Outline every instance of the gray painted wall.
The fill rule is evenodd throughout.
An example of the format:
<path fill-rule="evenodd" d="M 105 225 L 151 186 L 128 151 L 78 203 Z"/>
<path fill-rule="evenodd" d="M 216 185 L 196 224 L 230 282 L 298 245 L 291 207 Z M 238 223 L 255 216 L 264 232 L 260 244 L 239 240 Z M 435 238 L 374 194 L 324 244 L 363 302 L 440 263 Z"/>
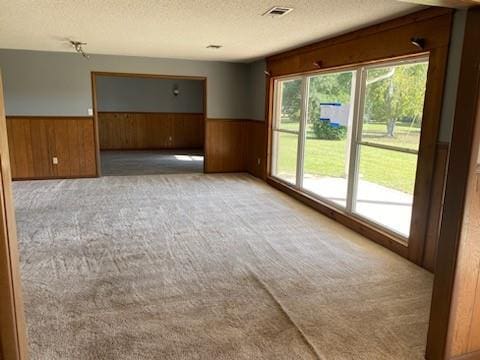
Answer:
<path fill-rule="evenodd" d="M 266 64 L 265 60 L 261 60 L 250 64 L 249 69 L 249 87 L 250 113 L 251 114 L 249 118 L 255 120 L 265 121 L 265 107 L 266 85 L 266 80 L 264 71 L 266 70 Z"/>
<path fill-rule="evenodd" d="M 197 80 L 173 79 L 122 77 L 113 77 L 97 76 L 96 81 L 97 106 L 98 111 L 153 112 L 196 113 L 203 113 L 204 82 Z M 179 93 L 176 97 L 173 92 L 174 88 L 179 89 Z"/>
<path fill-rule="evenodd" d="M 91 84 L 90 71 L 100 71 L 207 77 L 207 116 L 213 118 L 246 118 L 250 117 L 248 90 L 249 68 L 248 64 L 137 57 L 100 55 L 92 55 L 89 61 L 74 53 L 46 52 L 2 49 L 0 53 L 0 67 L 3 77 L 7 115 L 36 115 L 83 116 L 88 115 L 88 109 L 92 107 Z"/>
<path fill-rule="evenodd" d="M 456 102 L 458 84 L 459 78 L 464 36 L 467 11 L 465 10 L 455 11 L 448 60 L 442 111 L 441 118 L 441 125 L 439 137 L 439 141 L 446 142 L 450 142 L 451 138 Z"/>

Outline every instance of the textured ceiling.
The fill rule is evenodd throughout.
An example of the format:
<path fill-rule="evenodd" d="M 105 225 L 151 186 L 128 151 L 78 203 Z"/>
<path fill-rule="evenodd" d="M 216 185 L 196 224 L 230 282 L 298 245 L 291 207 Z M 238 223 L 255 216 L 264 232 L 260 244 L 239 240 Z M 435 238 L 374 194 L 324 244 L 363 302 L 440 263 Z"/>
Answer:
<path fill-rule="evenodd" d="M 67 42 L 68 38 L 87 42 L 86 51 L 90 53 L 230 61 L 246 62 L 290 48 L 415 11 L 423 7 L 391 0 L 197 0 L 188 1 L 174 0 L 0 0 L 0 48 L 24 49 L 52 51 L 72 51 Z M 260 15 L 273 6 L 290 6 L 295 10 L 283 17 L 275 18 Z M 219 50 L 206 49 L 207 44 L 220 44 L 224 47 Z"/>

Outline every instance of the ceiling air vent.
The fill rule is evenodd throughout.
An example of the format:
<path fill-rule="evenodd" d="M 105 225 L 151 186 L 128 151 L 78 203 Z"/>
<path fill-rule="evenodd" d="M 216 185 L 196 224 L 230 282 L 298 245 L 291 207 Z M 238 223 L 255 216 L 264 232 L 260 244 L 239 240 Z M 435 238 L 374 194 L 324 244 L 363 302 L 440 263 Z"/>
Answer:
<path fill-rule="evenodd" d="M 211 44 L 207 46 L 207 49 L 218 49 L 222 48 L 222 45 L 212 44 Z"/>
<path fill-rule="evenodd" d="M 285 15 L 293 10 L 293 8 L 283 7 L 275 6 L 263 14 L 263 16 L 267 16 L 268 15 L 274 17 L 281 17 Z"/>

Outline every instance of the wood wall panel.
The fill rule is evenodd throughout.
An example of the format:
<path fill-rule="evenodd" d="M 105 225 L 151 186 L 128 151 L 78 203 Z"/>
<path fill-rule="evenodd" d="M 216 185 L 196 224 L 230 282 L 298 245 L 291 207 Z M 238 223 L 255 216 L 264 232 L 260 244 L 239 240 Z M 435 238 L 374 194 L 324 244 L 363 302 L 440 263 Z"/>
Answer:
<path fill-rule="evenodd" d="M 480 320 L 478 316 L 478 294 L 480 273 L 479 208 L 478 160 L 480 144 L 480 54 L 477 47 L 480 42 L 480 6 L 469 10 L 467 14 L 461 64 L 459 77 L 452 137 L 450 146 L 443 212 L 438 243 L 427 346 L 426 358 L 430 360 L 455 358 L 480 359 Z"/>
<path fill-rule="evenodd" d="M 14 179 L 68 178 L 76 177 L 90 177 L 96 175 L 95 143 L 94 136 L 94 125 L 93 118 L 87 117 L 7 117 L 7 129 L 10 152 L 12 175 Z M 58 157 L 58 165 L 53 164 L 53 157 Z"/>
<path fill-rule="evenodd" d="M 239 119 L 207 119 L 205 133 L 205 172 L 241 172 L 246 171 L 246 127 L 245 123 L 249 120 Z"/>
<path fill-rule="evenodd" d="M 206 162 L 205 167 L 205 172 L 248 172 L 253 175 L 265 180 L 266 168 L 266 126 L 265 122 L 245 119 L 207 119 L 206 126 L 205 158 Z"/>
<path fill-rule="evenodd" d="M 203 148 L 204 144 L 204 114 L 176 113 L 155 113 L 111 112 L 98 112 L 100 150 L 118 150 L 167 149 L 191 149 Z"/>
<path fill-rule="evenodd" d="M 436 48 L 447 47 L 449 43 L 452 14 L 452 10 L 439 8 L 425 10 L 350 33 L 310 45 L 267 57 L 267 68 L 271 76 L 279 76 L 362 63 L 378 61 L 382 59 L 400 57 L 428 52 Z M 410 42 L 412 37 L 419 37 L 425 39 L 425 49 L 420 49 Z"/>
<path fill-rule="evenodd" d="M 246 167 L 248 172 L 257 177 L 262 179 L 266 178 L 266 125 L 264 121 L 245 121 L 246 133 Z"/>
<path fill-rule="evenodd" d="M 434 273 L 436 255 L 441 219 L 443 211 L 444 190 L 445 186 L 446 174 L 448 159 L 449 143 L 439 143 L 437 146 L 437 151 L 434 174 L 433 178 L 431 182 L 432 188 L 432 199 L 430 207 L 430 213 L 428 226 L 424 254 L 423 267 Z"/>

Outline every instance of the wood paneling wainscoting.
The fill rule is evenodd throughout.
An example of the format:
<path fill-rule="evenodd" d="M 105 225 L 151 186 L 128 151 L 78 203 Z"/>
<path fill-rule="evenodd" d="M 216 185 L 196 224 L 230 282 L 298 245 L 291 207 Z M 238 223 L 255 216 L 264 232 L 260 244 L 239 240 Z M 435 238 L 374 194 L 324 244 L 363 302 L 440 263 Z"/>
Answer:
<path fill-rule="evenodd" d="M 7 128 L 12 175 L 12 179 L 34 179 L 57 178 L 96 177 L 94 122 L 92 117 L 20 116 L 7 116 Z M 58 160 L 58 164 L 54 164 L 53 160 L 55 156 Z"/>
<path fill-rule="evenodd" d="M 264 179 L 266 168 L 266 137 L 265 122 L 245 119 L 207 119 L 206 125 L 205 146 L 205 152 L 206 158 L 205 171 L 210 173 L 219 172 L 242 172 L 246 171 L 257 177 Z"/>
<path fill-rule="evenodd" d="M 101 150 L 135 150 L 158 149 L 196 149 L 204 147 L 204 114 L 200 113 L 158 113 L 136 112 L 98 112 L 99 140 Z"/>

